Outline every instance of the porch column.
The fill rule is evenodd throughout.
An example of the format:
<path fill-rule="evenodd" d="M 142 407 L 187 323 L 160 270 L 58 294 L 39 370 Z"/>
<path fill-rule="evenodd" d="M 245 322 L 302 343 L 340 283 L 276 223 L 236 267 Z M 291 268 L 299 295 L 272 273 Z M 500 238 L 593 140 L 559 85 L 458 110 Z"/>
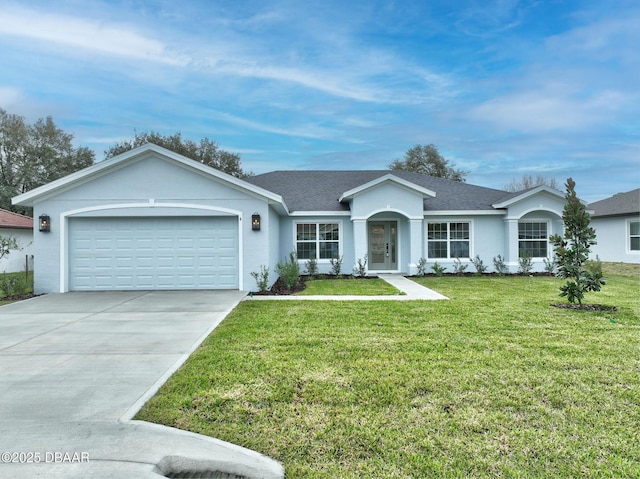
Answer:
<path fill-rule="evenodd" d="M 505 218 L 506 233 L 504 253 L 505 251 L 505 262 L 509 270 L 509 272 L 514 273 L 518 270 L 519 264 L 519 252 L 518 229 L 518 218 Z"/>
<path fill-rule="evenodd" d="M 351 267 L 354 267 L 358 259 L 364 259 L 365 255 L 367 255 L 368 251 L 367 223 L 366 219 L 354 219 L 353 222 L 354 246 L 354 255 L 355 253 L 354 261 Z M 351 273 L 350 269 L 347 273 Z"/>
<path fill-rule="evenodd" d="M 424 224 L 423 219 L 409 219 L 410 233 L 410 257 L 407 262 L 408 266 L 408 274 L 413 275 L 417 273 L 417 269 L 416 264 L 420 258 L 424 256 L 423 239 L 423 229 Z"/>

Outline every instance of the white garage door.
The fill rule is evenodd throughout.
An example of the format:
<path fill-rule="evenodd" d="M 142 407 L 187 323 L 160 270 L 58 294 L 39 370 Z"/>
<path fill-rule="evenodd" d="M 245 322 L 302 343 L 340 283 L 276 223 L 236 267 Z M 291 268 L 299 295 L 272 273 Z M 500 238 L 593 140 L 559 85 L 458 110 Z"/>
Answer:
<path fill-rule="evenodd" d="M 238 289 L 238 222 L 236 217 L 197 217 L 115 218 L 71 218 L 69 222 L 69 290 L 142 290 L 165 289 Z"/>

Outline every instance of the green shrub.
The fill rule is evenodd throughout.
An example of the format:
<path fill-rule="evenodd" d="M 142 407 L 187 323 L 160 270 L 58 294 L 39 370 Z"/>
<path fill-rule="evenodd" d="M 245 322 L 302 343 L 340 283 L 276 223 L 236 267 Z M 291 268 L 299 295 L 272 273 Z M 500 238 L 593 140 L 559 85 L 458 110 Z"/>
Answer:
<path fill-rule="evenodd" d="M 493 258 L 493 261 L 494 267 L 499 276 L 504 276 L 508 271 L 507 265 L 505 263 L 504 259 L 501 255 L 497 255 L 499 256 Z"/>
<path fill-rule="evenodd" d="M 431 268 L 434 272 L 436 276 L 442 276 L 444 272 L 447 268 L 440 265 L 438 264 L 440 263 L 436 262 L 431 266 Z"/>
<path fill-rule="evenodd" d="M 264 292 L 267 290 L 268 286 L 269 268 L 261 264 L 260 272 L 251 272 L 251 276 L 256 280 L 257 286 L 260 292 Z"/>
<path fill-rule="evenodd" d="M 334 257 L 330 259 L 331 269 L 331 275 L 336 276 L 340 275 L 342 265 L 343 257 L 341 256 L 339 257 Z"/>
<path fill-rule="evenodd" d="M 317 259 L 313 258 L 311 258 L 305 262 L 305 266 L 307 274 L 312 278 L 316 278 L 315 277 L 318 273 Z"/>
<path fill-rule="evenodd" d="M 463 264 L 460 260 L 459 258 L 455 258 L 454 263 L 454 273 L 457 275 L 461 275 L 464 273 L 468 266 L 468 264 Z"/>
<path fill-rule="evenodd" d="M 487 268 L 487 267 L 480 258 L 477 254 L 474 258 L 470 260 L 476 269 L 476 275 L 480 275 L 486 272 Z"/>
<path fill-rule="evenodd" d="M 426 258 L 422 257 L 421 257 L 416 264 L 417 272 L 418 277 L 423 277 L 425 274 L 426 266 L 427 262 Z"/>
<path fill-rule="evenodd" d="M 278 263 L 276 266 L 276 271 L 279 275 L 280 279 L 284 282 L 288 289 L 296 289 L 300 284 L 300 269 L 295 252 L 291 252 L 288 259 Z"/>
<path fill-rule="evenodd" d="M 522 274 L 529 274 L 533 267 L 532 258 L 530 254 L 525 251 L 520 251 L 520 255 L 518 260 L 519 266 L 518 272 Z"/>
<path fill-rule="evenodd" d="M 363 259 L 359 258 L 358 257 L 357 262 L 353 269 L 354 275 L 355 276 L 363 277 L 366 276 L 367 272 L 367 255 L 365 254 Z"/>

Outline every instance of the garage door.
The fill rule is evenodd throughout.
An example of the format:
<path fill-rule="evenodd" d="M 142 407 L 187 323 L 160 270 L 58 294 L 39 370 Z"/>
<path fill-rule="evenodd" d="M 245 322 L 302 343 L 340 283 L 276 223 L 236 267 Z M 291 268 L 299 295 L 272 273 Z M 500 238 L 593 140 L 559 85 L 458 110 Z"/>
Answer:
<path fill-rule="evenodd" d="M 142 290 L 165 289 L 238 289 L 238 222 L 236 217 L 177 217 L 137 218 L 71 218 L 69 222 L 69 290 Z"/>

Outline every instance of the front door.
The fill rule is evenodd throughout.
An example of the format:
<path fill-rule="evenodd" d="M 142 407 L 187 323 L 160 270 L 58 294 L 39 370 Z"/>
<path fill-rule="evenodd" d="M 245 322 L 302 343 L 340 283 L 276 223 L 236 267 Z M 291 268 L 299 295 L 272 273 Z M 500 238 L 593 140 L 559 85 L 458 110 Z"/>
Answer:
<path fill-rule="evenodd" d="M 368 231 L 369 244 L 368 245 L 368 252 L 369 270 L 397 270 L 397 221 L 376 221 L 374 222 L 369 222 Z"/>

